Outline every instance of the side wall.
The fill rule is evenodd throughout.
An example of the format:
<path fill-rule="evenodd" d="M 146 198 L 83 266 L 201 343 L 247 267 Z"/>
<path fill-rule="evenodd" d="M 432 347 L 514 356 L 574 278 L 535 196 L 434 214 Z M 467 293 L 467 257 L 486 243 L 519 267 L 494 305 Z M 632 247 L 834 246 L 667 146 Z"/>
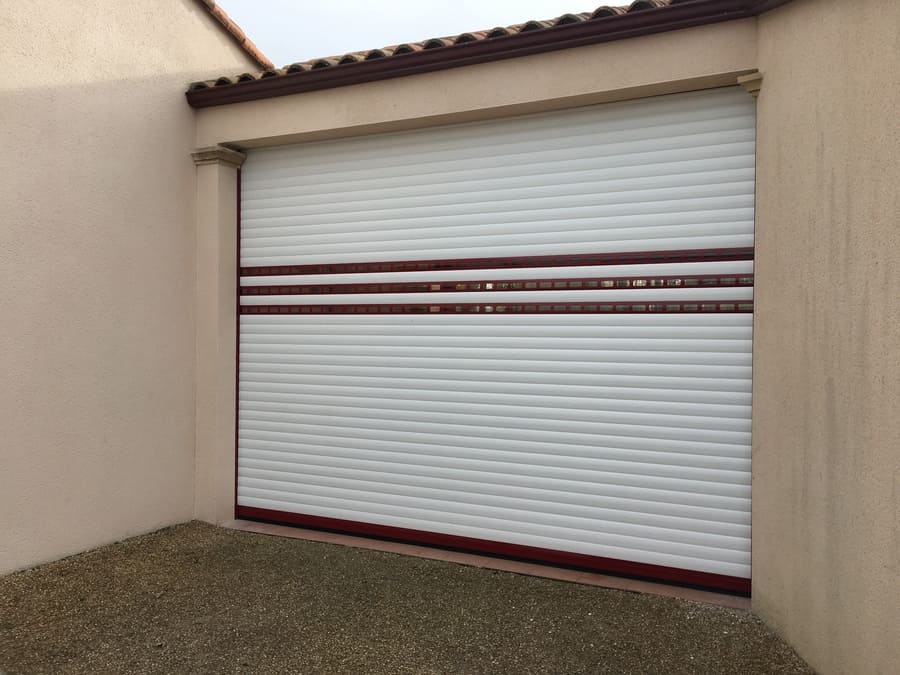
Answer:
<path fill-rule="evenodd" d="M 900 658 L 900 377 L 900 44 L 900 4 L 894 0 L 798 0 L 759 18 L 759 67 L 765 77 L 758 102 L 757 250 L 753 454 L 753 605 L 819 672 L 848 674 L 896 672 Z"/>
<path fill-rule="evenodd" d="M 189 81 L 254 65 L 195 0 L 154 0 L 137 3 L 97 0 L 74 3 L 57 0 L 34 3 L 5 3 L 0 22 L 0 201 L 4 206 L 0 244 L 0 371 L 3 383 L 0 387 L 0 574 L 193 517 L 194 458 L 195 218 L 194 116 L 182 96 Z"/>

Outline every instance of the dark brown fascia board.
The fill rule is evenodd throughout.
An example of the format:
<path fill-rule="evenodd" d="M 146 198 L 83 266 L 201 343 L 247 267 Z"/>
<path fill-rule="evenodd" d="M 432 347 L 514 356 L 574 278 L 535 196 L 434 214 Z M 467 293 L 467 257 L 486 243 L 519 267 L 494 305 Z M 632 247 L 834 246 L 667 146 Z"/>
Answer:
<path fill-rule="evenodd" d="M 200 108 L 256 100 L 399 77 L 571 48 L 755 16 L 787 3 L 792 0 L 687 0 L 674 5 L 553 27 L 429 50 L 425 50 L 294 73 L 279 74 L 254 80 L 188 91 L 186 95 L 189 106 Z"/>

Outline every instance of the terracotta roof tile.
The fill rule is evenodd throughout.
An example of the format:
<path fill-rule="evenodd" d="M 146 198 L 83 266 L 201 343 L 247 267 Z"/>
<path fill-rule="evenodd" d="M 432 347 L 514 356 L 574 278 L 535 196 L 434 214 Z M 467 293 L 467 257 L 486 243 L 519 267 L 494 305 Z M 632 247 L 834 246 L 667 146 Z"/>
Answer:
<path fill-rule="evenodd" d="M 254 75 L 246 73 L 234 78 L 225 77 L 191 84 L 187 94 L 190 105 L 201 107 L 282 95 L 464 65 L 614 39 L 757 15 L 792 0 L 634 0 L 629 6 L 601 6 L 591 12 L 569 13 L 547 20 L 531 20 L 523 23 L 402 44 L 297 62 L 276 70 L 266 61 L 266 70 Z M 224 15 L 211 0 L 200 0 L 214 11 L 214 16 Z M 279 81 L 277 85 L 263 90 L 262 79 Z M 381 64 L 375 73 L 373 60 Z"/>
<path fill-rule="evenodd" d="M 246 35 L 243 31 L 214 0 L 198 0 L 216 20 L 229 34 L 234 41 L 262 68 L 271 68 L 275 66 Z M 220 81 L 227 78 L 220 77 L 215 82 L 215 86 L 223 86 Z M 247 80 L 239 80 L 242 82 Z"/>
<path fill-rule="evenodd" d="M 424 49 L 432 49 L 436 48 L 445 47 L 455 43 L 455 39 L 445 38 L 433 38 L 424 42 L 422 45 Z"/>
<path fill-rule="evenodd" d="M 603 6 L 598 8 L 591 13 L 591 18 L 593 19 L 624 14 L 628 12 L 627 8 Z"/>
<path fill-rule="evenodd" d="M 573 23 L 578 23 L 587 20 L 589 17 L 589 15 L 579 14 L 573 14 L 569 13 L 561 16 L 556 19 L 554 25 L 565 25 Z"/>
<path fill-rule="evenodd" d="M 393 54 L 393 49 L 389 47 L 384 47 L 386 48 L 373 49 L 365 53 L 365 57 L 364 60 L 370 60 L 388 57 Z"/>
<path fill-rule="evenodd" d="M 543 28 L 547 28 L 555 24 L 551 21 L 542 21 L 530 20 L 524 24 L 519 28 L 519 32 L 525 32 L 533 30 L 538 30 Z"/>
<path fill-rule="evenodd" d="M 323 68 L 327 68 L 338 64 L 344 59 L 328 58 L 321 58 L 316 60 L 311 64 L 310 69 L 315 70 Z M 348 57 L 352 55 L 347 55 Z"/>
<path fill-rule="evenodd" d="M 486 33 L 485 38 L 493 38 L 506 36 L 511 34 L 513 31 L 506 27 L 495 27 Z"/>
<path fill-rule="evenodd" d="M 404 43 L 397 46 L 394 50 L 394 54 L 398 54 L 411 53 L 416 51 L 420 51 L 423 47 L 420 43 Z"/>

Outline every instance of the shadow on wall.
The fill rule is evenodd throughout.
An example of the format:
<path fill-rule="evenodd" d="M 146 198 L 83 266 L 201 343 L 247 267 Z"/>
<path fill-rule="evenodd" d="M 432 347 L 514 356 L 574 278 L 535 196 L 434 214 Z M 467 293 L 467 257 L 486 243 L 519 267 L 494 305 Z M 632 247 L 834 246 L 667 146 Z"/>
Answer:
<path fill-rule="evenodd" d="M 0 245 L 0 311 L 5 318 L 0 337 L 0 367 L 5 384 L 0 390 L 4 450 L 0 455 L 0 573 L 191 518 L 193 494 L 194 404 L 195 169 L 190 154 L 195 136 L 194 115 L 184 100 L 182 78 L 170 76 L 99 84 L 35 87 L 5 93 L 0 122 L 0 200 L 4 204 L 3 235 Z"/>

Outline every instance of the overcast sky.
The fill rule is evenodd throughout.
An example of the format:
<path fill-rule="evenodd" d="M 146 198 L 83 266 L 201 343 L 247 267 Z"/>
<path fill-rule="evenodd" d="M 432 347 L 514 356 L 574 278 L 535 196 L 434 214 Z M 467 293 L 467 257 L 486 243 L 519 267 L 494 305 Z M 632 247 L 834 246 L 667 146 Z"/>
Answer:
<path fill-rule="evenodd" d="M 314 58 L 439 37 L 524 22 L 530 19 L 549 19 L 568 12 L 593 11 L 603 1 L 565 0 L 218 0 L 218 4 L 236 21 L 255 44 L 278 66 Z"/>

